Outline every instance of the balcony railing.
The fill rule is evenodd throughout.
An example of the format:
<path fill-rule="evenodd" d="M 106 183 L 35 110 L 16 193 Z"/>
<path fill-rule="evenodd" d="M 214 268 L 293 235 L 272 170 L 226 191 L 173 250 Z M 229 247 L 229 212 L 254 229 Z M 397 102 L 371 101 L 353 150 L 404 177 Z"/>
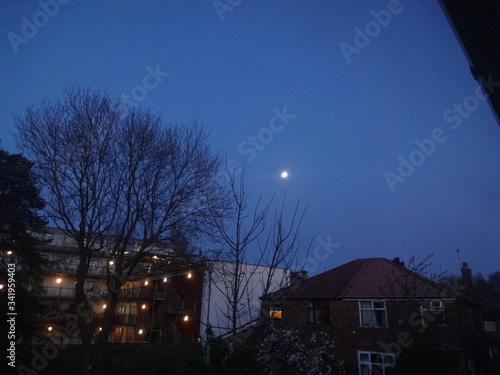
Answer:
<path fill-rule="evenodd" d="M 36 295 L 43 297 L 68 298 L 75 298 L 75 288 L 48 287 L 44 287 Z M 92 300 L 103 300 L 107 298 L 107 292 L 103 290 L 87 290 L 86 293 L 88 298 Z"/>
<path fill-rule="evenodd" d="M 196 301 L 192 300 L 170 299 L 172 300 L 167 300 L 166 308 L 166 312 L 170 314 L 192 314 L 196 312 L 197 306 Z"/>

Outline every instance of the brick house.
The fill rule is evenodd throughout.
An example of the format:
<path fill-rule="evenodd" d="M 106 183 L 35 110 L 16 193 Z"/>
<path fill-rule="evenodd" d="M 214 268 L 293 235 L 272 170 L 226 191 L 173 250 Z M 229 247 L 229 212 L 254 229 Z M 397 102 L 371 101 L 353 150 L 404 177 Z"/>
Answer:
<path fill-rule="evenodd" d="M 481 342 L 484 332 L 481 315 L 481 306 L 460 297 L 463 285 L 450 285 L 445 288 L 397 263 L 384 258 L 368 258 L 355 260 L 310 278 L 304 273 L 295 273 L 289 286 L 263 297 L 263 316 L 277 324 L 293 327 L 303 333 L 325 332 L 335 339 L 337 357 L 343 361 L 348 374 L 454 374 L 481 374 L 480 368 L 482 352 Z"/>

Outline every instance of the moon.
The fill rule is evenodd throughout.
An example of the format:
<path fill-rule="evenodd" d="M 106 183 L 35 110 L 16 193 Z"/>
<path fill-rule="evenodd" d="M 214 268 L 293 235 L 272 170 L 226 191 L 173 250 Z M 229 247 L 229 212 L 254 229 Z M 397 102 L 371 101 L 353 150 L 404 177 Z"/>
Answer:
<path fill-rule="evenodd" d="M 288 173 L 287 171 L 283 171 L 280 176 L 281 176 L 282 179 L 284 179 L 288 177 Z"/>

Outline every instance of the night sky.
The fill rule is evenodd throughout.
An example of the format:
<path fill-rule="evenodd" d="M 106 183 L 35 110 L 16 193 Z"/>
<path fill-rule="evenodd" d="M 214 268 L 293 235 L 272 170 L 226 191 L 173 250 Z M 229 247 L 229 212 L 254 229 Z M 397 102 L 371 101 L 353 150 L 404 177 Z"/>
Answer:
<path fill-rule="evenodd" d="M 113 99 L 121 99 L 161 114 L 166 123 L 202 123 L 210 132 L 210 142 L 215 152 L 245 167 L 247 189 L 254 200 L 262 192 L 265 198 L 281 199 L 285 192 L 290 206 L 298 199 L 309 206 L 301 230 L 302 243 L 300 260 L 313 275 L 357 258 L 380 257 L 408 259 L 434 253 L 432 272 L 459 273 L 458 248 L 462 262 L 467 261 L 473 271 L 486 275 L 500 269 L 500 128 L 470 73 L 468 63 L 437 1 L 271 1 L 225 0 L 131 1 L 5 0 L 1 6 L 0 113 L 2 148 L 15 153 L 13 114 L 23 114 L 27 106 L 62 97 L 63 88 L 80 87 L 106 91 Z M 305 259 L 306 247 L 313 237 L 311 258 Z M 288 178 L 280 179 L 281 171 L 288 170 Z"/>

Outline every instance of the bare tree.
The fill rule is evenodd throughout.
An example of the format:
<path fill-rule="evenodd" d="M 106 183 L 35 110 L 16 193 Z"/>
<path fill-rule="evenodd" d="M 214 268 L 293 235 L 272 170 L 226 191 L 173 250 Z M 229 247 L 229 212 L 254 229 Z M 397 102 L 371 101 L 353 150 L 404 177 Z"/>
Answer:
<path fill-rule="evenodd" d="M 263 203 L 261 194 L 254 205 L 250 204 L 244 185 L 244 172 L 238 177 L 227 167 L 226 177 L 229 188 L 231 201 L 230 208 L 230 219 L 225 221 L 213 219 L 217 227 L 217 234 L 222 245 L 222 249 L 215 258 L 220 262 L 213 263 L 211 271 L 212 284 L 222 295 L 225 303 L 218 309 L 219 319 L 232 336 L 241 325 L 256 320 L 260 311 L 260 306 L 255 306 L 255 298 L 268 293 L 270 289 L 282 287 L 286 281 L 284 277 L 277 277 L 277 269 L 282 268 L 289 269 L 294 265 L 299 244 L 299 228 L 305 212 L 305 208 L 301 210 L 299 201 L 290 214 L 291 218 L 288 224 L 285 219 L 285 197 L 270 219 L 274 197 L 268 202 Z"/>
<path fill-rule="evenodd" d="M 25 116 L 17 118 L 20 145 L 34 160 L 47 204 L 46 211 L 51 221 L 73 239 L 79 252 L 75 301 L 83 346 L 84 372 L 89 364 L 90 346 L 97 322 L 84 287 L 93 252 L 103 250 L 114 263 L 114 267 L 107 266 L 108 306 L 105 312 L 99 342 L 105 343 L 113 328 L 113 315 L 116 309 L 121 288 L 141 260 L 150 254 L 152 248 L 160 248 L 169 241 L 170 234 L 180 228 L 193 239 L 211 232 L 213 221 L 208 217 L 219 216 L 225 206 L 219 182 L 214 178 L 219 168 L 219 160 L 212 153 L 207 144 L 207 135 L 200 125 L 166 127 L 160 118 L 148 112 L 133 108 L 125 109 L 105 95 L 89 90 L 68 90 L 63 99 L 53 104 L 44 101 L 39 109 L 29 108 Z M 126 255 L 127 245 L 134 238 L 141 246 L 134 252 Z"/>

